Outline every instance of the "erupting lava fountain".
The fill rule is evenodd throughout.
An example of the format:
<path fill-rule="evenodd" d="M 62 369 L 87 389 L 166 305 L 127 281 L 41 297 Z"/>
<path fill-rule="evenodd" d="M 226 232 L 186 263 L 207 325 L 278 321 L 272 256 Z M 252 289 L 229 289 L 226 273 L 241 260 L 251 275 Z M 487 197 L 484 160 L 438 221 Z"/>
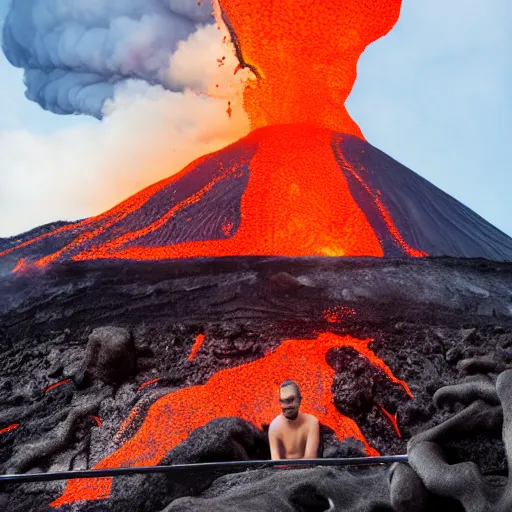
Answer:
<path fill-rule="evenodd" d="M 250 68 L 254 74 L 244 93 L 244 105 L 252 124 L 253 132 L 225 149 L 198 159 L 178 174 L 149 187 L 101 215 L 63 227 L 0 252 L 1 260 L 12 270 L 66 260 L 121 259 L 141 260 L 248 255 L 420 257 L 430 255 L 512 260 L 512 240 L 457 201 L 369 144 L 344 106 L 355 81 L 358 58 L 369 44 L 389 32 L 398 20 L 402 0 L 354 0 L 332 1 L 288 0 L 218 0 L 215 13 L 228 27 L 241 66 Z"/>

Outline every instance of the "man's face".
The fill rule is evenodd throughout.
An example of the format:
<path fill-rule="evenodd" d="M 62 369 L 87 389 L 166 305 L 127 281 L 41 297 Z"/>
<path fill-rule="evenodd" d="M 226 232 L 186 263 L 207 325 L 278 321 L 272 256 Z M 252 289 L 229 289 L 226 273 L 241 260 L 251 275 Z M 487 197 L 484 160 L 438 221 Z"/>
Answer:
<path fill-rule="evenodd" d="M 280 403 L 282 410 L 283 415 L 288 419 L 292 420 L 297 418 L 299 410 L 300 404 L 300 400 L 297 391 L 294 386 L 286 386 L 280 389 Z"/>

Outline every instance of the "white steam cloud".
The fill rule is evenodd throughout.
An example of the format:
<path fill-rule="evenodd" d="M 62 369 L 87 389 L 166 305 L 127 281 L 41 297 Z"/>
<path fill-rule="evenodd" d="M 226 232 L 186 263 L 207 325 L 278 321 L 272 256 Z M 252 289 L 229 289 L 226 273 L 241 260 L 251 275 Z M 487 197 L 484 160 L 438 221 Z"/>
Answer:
<path fill-rule="evenodd" d="M 165 63 L 153 66 L 161 81 L 172 85 L 173 91 L 163 84 L 154 84 L 142 79 L 126 79 L 115 84 L 112 99 L 105 98 L 101 106 L 102 122 L 87 124 L 45 135 L 22 131 L 0 132 L 0 236 L 11 236 L 43 224 L 58 220 L 73 220 L 97 214 L 111 207 L 142 188 L 179 171 L 197 157 L 221 148 L 249 133 L 249 121 L 242 107 L 242 94 L 246 77 L 242 71 L 233 75 L 238 62 L 230 45 L 224 41 L 225 34 L 214 25 L 203 25 L 191 32 L 185 40 L 177 41 L 173 52 Z M 174 8 L 198 3 L 167 0 L 161 3 Z M 82 3 L 75 0 L 61 0 L 73 12 L 72 5 Z M 83 4 L 95 6 L 105 4 L 103 0 L 90 1 Z M 123 2 L 110 1 L 113 7 Z M 12 210 L 20 212 L 13 218 Z M 230 115 L 226 112 L 230 101 Z M 130 4 L 143 4 L 132 0 Z"/>

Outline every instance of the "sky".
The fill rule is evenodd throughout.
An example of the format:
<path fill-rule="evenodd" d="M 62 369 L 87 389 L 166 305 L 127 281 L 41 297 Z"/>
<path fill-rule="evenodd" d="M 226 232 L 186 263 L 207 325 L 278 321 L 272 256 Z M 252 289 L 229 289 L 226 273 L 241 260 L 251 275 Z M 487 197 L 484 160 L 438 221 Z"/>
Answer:
<path fill-rule="evenodd" d="M 348 109 L 369 142 L 430 181 L 468 206 L 507 234 L 512 235 L 512 164 L 510 142 L 512 131 L 512 33 L 512 2 L 508 0 L 403 0 L 401 17 L 392 32 L 369 47 L 360 59 L 356 84 L 347 102 Z M 171 93 L 160 88 L 134 85 L 120 92 L 108 106 L 103 122 L 88 116 L 59 116 L 46 111 L 24 97 L 23 71 L 11 66 L 0 52 L 0 237 L 11 236 L 48 222 L 59 220 L 74 220 L 97 214 L 155 181 L 175 172 L 200 155 L 220 148 L 243 135 L 248 129 L 240 108 L 234 102 L 234 115 L 231 124 L 224 114 L 226 98 L 240 96 L 239 84 L 229 84 L 229 95 L 205 101 L 185 92 Z M 195 83 L 207 66 L 201 59 L 213 62 L 222 50 L 215 39 L 217 35 L 205 28 L 194 40 L 192 36 L 175 60 L 174 72 Z M 208 77 L 208 82 L 230 81 L 226 76 L 218 77 L 216 64 Z M 0 0 L 0 25 L 5 16 L 9 0 Z"/>

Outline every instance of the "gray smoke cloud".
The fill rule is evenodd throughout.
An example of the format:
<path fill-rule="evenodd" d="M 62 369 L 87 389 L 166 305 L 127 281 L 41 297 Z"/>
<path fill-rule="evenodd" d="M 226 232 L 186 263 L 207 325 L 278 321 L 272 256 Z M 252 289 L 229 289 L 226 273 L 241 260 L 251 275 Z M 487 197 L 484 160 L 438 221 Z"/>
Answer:
<path fill-rule="evenodd" d="M 118 88 L 135 79 L 161 86 L 167 91 L 182 92 L 188 85 L 176 79 L 168 67 L 180 41 L 184 41 L 202 25 L 211 24 L 214 20 L 210 0 L 104 0 L 12 0 L 4 25 L 2 47 L 7 58 L 14 66 L 25 69 L 26 97 L 55 114 L 89 114 L 99 119 L 103 117 L 104 104 L 115 97 Z"/>

